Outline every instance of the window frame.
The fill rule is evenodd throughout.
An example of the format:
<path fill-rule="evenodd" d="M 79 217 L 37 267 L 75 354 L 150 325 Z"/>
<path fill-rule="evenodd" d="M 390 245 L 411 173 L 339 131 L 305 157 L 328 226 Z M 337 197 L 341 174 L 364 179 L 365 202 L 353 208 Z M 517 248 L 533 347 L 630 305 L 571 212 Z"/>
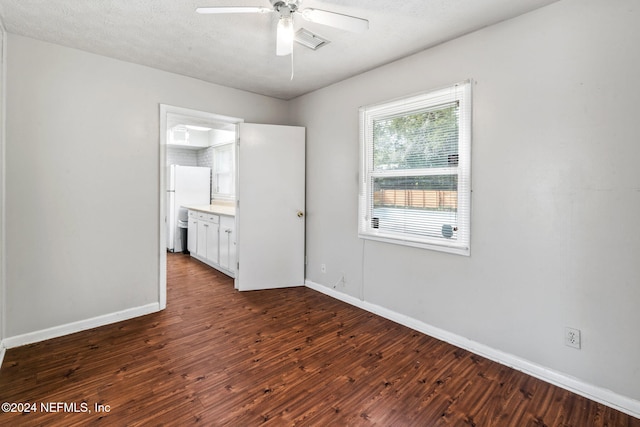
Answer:
<path fill-rule="evenodd" d="M 236 154 L 235 149 L 237 145 L 233 142 L 229 142 L 211 146 L 212 152 L 212 197 L 221 200 L 235 200 L 236 178 L 235 168 L 236 162 Z M 230 178 L 230 186 L 231 192 L 220 192 L 220 186 L 218 168 L 218 158 L 222 153 L 228 151 L 230 155 L 230 170 L 224 173 L 228 174 Z"/>
<path fill-rule="evenodd" d="M 359 238 L 409 246 L 468 256 L 470 255 L 471 195 L 471 129 L 472 123 L 471 94 L 472 80 L 467 80 L 446 87 L 359 108 L 360 168 L 358 234 Z M 392 177 L 438 175 L 457 175 L 457 237 L 455 241 L 442 238 L 423 236 L 408 233 L 385 231 L 373 227 L 371 216 L 374 178 L 383 177 Z M 459 106 L 458 127 L 458 165 L 454 168 L 458 173 L 450 173 L 452 168 L 397 169 L 386 171 L 374 171 L 373 158 L 373 121 L 401 115 L 405 115 L 453 102 L 457 102 Z"/>

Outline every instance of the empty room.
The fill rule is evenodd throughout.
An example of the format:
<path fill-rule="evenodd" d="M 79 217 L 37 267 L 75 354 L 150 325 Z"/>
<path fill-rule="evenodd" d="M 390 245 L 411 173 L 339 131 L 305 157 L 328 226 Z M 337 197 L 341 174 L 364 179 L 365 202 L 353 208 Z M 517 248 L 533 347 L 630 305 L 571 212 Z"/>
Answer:
<path fill-rule="evenodd" d="M 0 425 L 41 426 L 128 425 L 477 426 L 640 426 L 640 191 L 639 144 L 640 4 L 635 0 L 404 0 L 138 0 L 134 1 L 0 0 L 0 421 Z"/>

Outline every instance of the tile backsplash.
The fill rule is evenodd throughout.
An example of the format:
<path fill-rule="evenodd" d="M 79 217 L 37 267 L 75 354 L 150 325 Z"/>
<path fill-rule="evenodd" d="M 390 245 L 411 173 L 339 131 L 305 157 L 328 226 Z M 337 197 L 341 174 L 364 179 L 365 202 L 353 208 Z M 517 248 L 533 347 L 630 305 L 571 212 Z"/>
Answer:
<path fill-rule="evenodd" d="M 197 165 L 198 166 L 213 168 L 213 146 L 207 148 L 196 151 Z"/>
<path fill-rule="evenodd" d="M 174 164 L 184 166 L 202 166 L 198 162 L 198 157 L 196 151 L 189 149 L 179 148 L 167 146 L 166 155 L 167 165 L 171 165 Z M 207 167 L 211 167 L 210 163 Z"/>

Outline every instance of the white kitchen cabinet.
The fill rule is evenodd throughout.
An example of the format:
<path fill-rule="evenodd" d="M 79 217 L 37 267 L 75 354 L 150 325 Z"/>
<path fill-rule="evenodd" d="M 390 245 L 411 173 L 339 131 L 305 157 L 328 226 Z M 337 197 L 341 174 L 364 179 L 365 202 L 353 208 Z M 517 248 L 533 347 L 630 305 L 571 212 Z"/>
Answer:
<path fill-rule="evenodd" d="M 196 253 L 197 249 L 197 227 L 198 223 L 196 215 L 192 216 L 190 215 L 189 218 L 188 223 L 187 244 L 187 248 L 190 253 Z M 190 213 L 191 214 L 191 210 Z"/>
<path fill-rule="evenodd" d="M 198 212 L 197 237 L 196 253 L 199 257 L 216 264 L 218 263 L 218 255 L 219 251 L 218 247 L 219 243 L 219 216 Z"/>
<path fill-rule="evenodd" d="M 236 252 L 235 225 L 235 217 L 223 214 L 219 215 L 193 210 L 189 210 L 188 239 L 188 245 L 191 256 L 228 275 L 235 277 Z"/>
<path fill-rule="evenodd" d="M 207 237 L 206 246 L 207 250 L 206 254 L 206 258 L 211 262 L 215 264 L 219 264 L 219 223 L 217 215 L 216 217 L 216 222 L 208 221 L 209 226 L 207 232 L 206 239 Z"/>
<path fill-rule="evenodd" d="M 196 251 L 196 255 L 201 258 L 206 258 L 207 250 L 206 252 L 207 246 L 207 232 L 209 224 L 204 221 L 199 220 L 197 223 L 197 234 Z"/>
<path fill-rule="evenodd" d="M 220 216 L 220 253 L 219 264 L 224 269 L 235 272 L 236 262 L 236 252 L 235 229 L 235 217 L 227 216 Z"/>

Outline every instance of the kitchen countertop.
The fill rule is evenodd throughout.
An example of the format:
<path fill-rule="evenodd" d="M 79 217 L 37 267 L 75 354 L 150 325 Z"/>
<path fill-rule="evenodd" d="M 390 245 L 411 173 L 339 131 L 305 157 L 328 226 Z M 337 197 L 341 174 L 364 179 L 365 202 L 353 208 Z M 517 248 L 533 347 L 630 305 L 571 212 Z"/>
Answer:
<path fill-rule="evenodd" d="M 189 205 L 183 206 L 188 209 L 206 213 L 221 215 L 235 216 L 235 207 L 233 202 L 226 203 L 216 203 L 208 205 L 199 205 L 195 206 L 193 205 Z"/>

